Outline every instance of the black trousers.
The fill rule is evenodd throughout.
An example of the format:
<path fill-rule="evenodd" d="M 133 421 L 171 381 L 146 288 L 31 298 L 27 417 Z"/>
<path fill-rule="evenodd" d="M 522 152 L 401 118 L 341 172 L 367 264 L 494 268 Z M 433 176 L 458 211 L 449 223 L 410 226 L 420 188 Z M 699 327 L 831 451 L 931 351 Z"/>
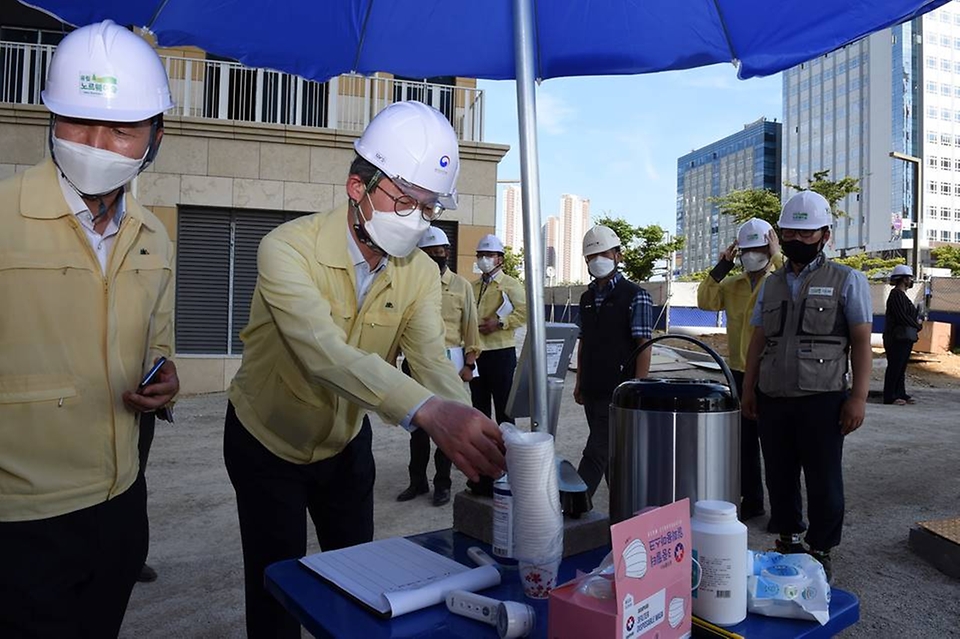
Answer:
<path fill-rule="evenodd" d="M 139 474 L 145 481 L 145 470 L 147 466 L 150 451 L 155 433 L 156 416 L 155 412 L 149 412 L 147 413 L 142 413 L 139 418 L 139 438 L 138 443 L 139 463 L 140 467 Z M 146 532 L 147 550 L 145 557 L 149 554 L 149 517 L 147 517 L 147 528 Z"/>
<path fill-rule="evenodd" d="M 767 486 L 770 502 L 771 528 L 782 534 L 802 533 L 806 528 L 806 541 L 815 550 L 826 551 L 840 543 L 845 506 L 842 472 L 842 452 L 844 437 L 840 431 L 840 409 L 847 396 L 846 392 L 823 393 L 801 397 L 773 398 L 758 392 L 759 429 L 766 469 Z M 807 490 L 807 509 L 809 528 L 804 525 L 800 475 L 802 470 Z"/>
<path fill-rule="evenodd" d="M 742 504 L 746 507 L 762 508 L 764 504 L 764 495 L 761 465 L 761 451 L 757 421 L 741 416 L 740 476 Z M 744 375 L 743 371 L 731 370 L 737 387 L 738 395 L 742 398 Z"/>
<path fill-rule="evenodd" d="M 411 486 L 428 487 L 427 468 L 430 456 L 431 442 L 429 435 L 421 429 L 417 429 L 411 432 L 410 447 L 410 462 L 408 468 Z M 434 454 L 435 473 L 434 478 L 434 489 L 451 489 L 451 462 L 438 446 Z"/>
<path fill-rule="evenodd" d="M 517 363 L 516 351 L 513 347 L 482 352 L 476 361 L 479 376 L 471 380 L 470 384 L 472 404 L 477 409 L 488 416 L 494 417 L 498 423 L 509 422 L 513 424 L 514 420 L 506 412 L 506 407 Z M 491 413 L 491 397 L 493 411 Z"/>
<path fill-rule="evenodd" d="M 306 514 L 309 510 L 322 550 L 331 550 L 370 541 L 373 537 L 373 490 L 375 478 L 371 425 L 366 417 L 358 434 L 343 451 L 331 458 L 308 464 L 294 464 L 273 454 L 248 432 L 238 418 L 232 404 L 228 404 L 225 420 L 224 455 L 227 471 L 236 493 L 244 562 L 246 621 L 248 638 L 255 639 L 266 637 L 300 637 L 300 625 L 264 588 L 264 572 L 267 566 L 281 560 L 302 557 L 306 552 Z"/>
<path fill-rule="evenodd" d="M 899 399 L 909 399 L 905 387 L 905 375 L 910 354 L 914 343 L 907 340 L 895 340 L 884 335 L 883 341 L 887 362 L 887 366 L 884 378 L 883 395 L 884 404 L 890 404 Z"/>
<path fill-rule="evenodd" d="M 46 519 L 0 523 L 0 637 L 7 639 L 17 638 L 100 639 L 118 636 L 131 592 L 146 556 L 146 494 L 144 481 L 141 475 L 127 491 L 105 502 L 77 511 Z"/>
<path fill-rule="evenodd" d="M 606 480 L 609 486 L 609 461 L 610 457 L 609 442 L 609 406 L 612 398 L 596 399 L 584 397 L 583 405 L 588 425 L 589 433 L 578 468 L 578 473 L 587 485 L 588 493 L 593 496 L 602 480 Z"/>

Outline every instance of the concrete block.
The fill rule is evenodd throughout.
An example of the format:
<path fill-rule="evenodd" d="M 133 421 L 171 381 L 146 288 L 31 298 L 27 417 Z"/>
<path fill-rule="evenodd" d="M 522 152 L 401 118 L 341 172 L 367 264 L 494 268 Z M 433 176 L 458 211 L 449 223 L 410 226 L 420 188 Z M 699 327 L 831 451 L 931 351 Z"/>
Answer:
<path fill-rule="evenodd" d="M 464 534 L 492 545 L 493 515 L 493 499 L 474 495 L 465 490 L 455 494 L 453 510 L 453 529 Z M 602 513 L 591 511 L 582 515 L 579 519 L 564 518 L 564 557 L 573 555 L 610 544 L 610 527 L 609 518 Z"/>
<path fill-rule="evenodd" d="M 208 146 L 209 140 L 205 138 L 179 135 L 165 135 L 156 159 L 150 168 L 156 172 L 203 176 L 207 174 L 208 166 Z"/>
<path fill-rule="evenodd" d="M 918 333 L 919 340 L 913 345 L 913 350 L 917 352 L 934 353 L 944 353 L 950 350 L 952 342 L 952 325 L 948 323 L 927 321 L 923 325 L 923 329 Z"/>
<path fill-rule="evenodd" d="M 303 182 L 284 182 L 284 198 L 283 209 L 289 211 L 318 212 L 324 212 L 333 208 L 333 198 L 334 186 L 327 184 L 315 184 Z"/>
<path fill-rule="evenodd" d="M 310 178 L 310 147 L 290 144 L 261 143 L 260 148 L 260 178 L 267 180 L 279 180 L 301 182 L 307 182 Z"/>
<path fill-rule="evenodd" d="M 242 208 L 281 210 L 284 204 L 284 182 L 253 179 L 238 179 L 233 180 L 233 205 Z"/>
<path fill-rule="evenodd" d="M 181 175 L 180 204 L 189 204 L 226 207 L 231 207 L 233 203 L 233 180 L 230 178 Z"/>

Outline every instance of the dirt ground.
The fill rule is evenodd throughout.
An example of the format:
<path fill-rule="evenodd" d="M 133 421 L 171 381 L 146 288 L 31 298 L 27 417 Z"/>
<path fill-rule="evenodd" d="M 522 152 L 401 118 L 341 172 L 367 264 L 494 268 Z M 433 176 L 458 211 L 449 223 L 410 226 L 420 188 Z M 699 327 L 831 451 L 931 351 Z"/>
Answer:
<path fill-rule="evenodd" d="M 938 362 L 912 365 L 908 388 L 919 403 L 901 408 L 868 402 L 866 425 L 848 438 L 845 447 L 846 516 L 843 541 L 834 553 L 835 586 L 856 593 L 861 603 L 861 622 L 843 634 L 845 638 L 960 637 L 960 582 L 941 573 L 907 549 L 908 531 L 919 521 L 960 516 L 960 422 L 960 372 L 956 356 L 937 356 Z M 176 425 L 159 424 L 147 471 L 151 525 L 150 564 L 158 570 L 158 582 L 136 585 L 121 633 L 123 637 L 231 638 L 243 636 L 242 566 L 235 500 L 222 460 L 222 425 L 226 399 L 223 393 L 182 398 Z M 452 525 L 452 505 L 433 508 L 427 496 L 401 505 L 394 498 L 407 485 L 408 436 L 404 430 L 374 421 L 374 453 L 377 461 L 376 508 L 376 536 L 380 538 L 446 528 Z M 582 410 L 572 399 L 573 374 L 567 376 L 557 440 L 558 453 L 577 464 L 587 432 Z M 762 550 L 772 547 L 773 537 L 765 532 L 766 516 L 749 521 L 749 547 Z M 598 510 L 606 513 L 609 495 L 602 485 L 594 504 Z M 876 362 L 880 374 L 871 385 L 872 392 L 881 389 L 882 354 Z M 455 471 L 454 490 L 464 487 L 464 477 Z M 493 629 L 479 626 L 477 636 L 495 636 Z M 312 530 L 310 552 L 317 551 Z M 676 377 L 675 372 L 655 376 Z"/>

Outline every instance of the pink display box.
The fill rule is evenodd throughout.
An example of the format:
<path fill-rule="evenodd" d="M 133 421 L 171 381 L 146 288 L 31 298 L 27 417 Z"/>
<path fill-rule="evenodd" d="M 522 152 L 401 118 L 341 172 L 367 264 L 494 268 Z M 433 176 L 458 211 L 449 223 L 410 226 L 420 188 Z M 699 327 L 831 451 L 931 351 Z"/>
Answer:
<path fill-rule="evenodd" d="M 691 631 L 691 540 L 689 499 L 684 499 L 667 506 L 647 509 L 634 517 L 610 527 L 615 569 L 614 597 L 606 599 L 599 599 L 577 591 L 582 581 L 576 579 L 551 591 L 548 617 L 548 638 L 553 639 L 579 639 L 586 637 L 601 639 L 634 639 L 643 636 L 660 639 L 671 639 L 689 636 Z"/>

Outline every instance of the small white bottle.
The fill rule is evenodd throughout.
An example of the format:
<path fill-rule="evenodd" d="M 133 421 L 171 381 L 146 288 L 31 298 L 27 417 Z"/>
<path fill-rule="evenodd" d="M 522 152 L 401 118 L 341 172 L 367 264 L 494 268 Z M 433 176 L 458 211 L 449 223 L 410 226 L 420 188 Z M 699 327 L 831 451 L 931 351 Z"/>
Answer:
<path fill-rule="evenodd" d="M 694 557 L 701 565 L 701 577 L 699 586 L 693 593 L 693 614 L 717 626 L 733 626 L 743 621 L 747 614 L 747 581 L 745 556 L 747 551 L 747 527 L 737 520 L 737 512 L 734 504 L 716 500 L 702 500 L 696 502 L 691 520 L 692 540 Z"/>
<path fill-rule="evenodd" d="M 494 482 L 493 491 L 494 495 L 493 502 L 493 537 L 492 550 L 494 555 L 500 559 L 513 559 L 513 498 L 508 478 L 505 473 L 501 478 Z"/>

